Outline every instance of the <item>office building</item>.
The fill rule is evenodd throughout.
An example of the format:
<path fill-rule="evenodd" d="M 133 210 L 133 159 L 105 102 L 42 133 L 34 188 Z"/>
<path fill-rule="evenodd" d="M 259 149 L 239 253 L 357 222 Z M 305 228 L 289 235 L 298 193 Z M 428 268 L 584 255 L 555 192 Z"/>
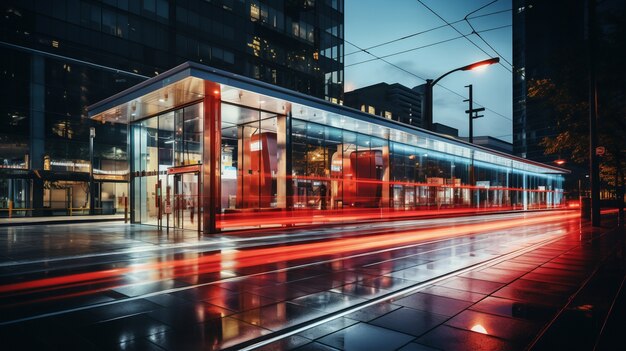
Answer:
<path fill-rule="evenodd" d="M 556 86 L 571 105 L 589 103 L 589 65 L 587 1 L 579 0 L 557 0 L 551 1 L 513 0 L 513 146 L 515 155 L 541 162 L 553 162 L 568 155 L 545 155 L 541 141 L 546 137 L 554 137 L 558 132 L 557 125 L 564 123 L 563 117 L 568 111 L 558 111 L 558 107 L 546 103 L 549 98 L 532 96 L 533 82 L 542 81 Z M 617 0 L 595 1 L 597 24 L 596 49 L 593 54 L 596 62 L 598 101 L 600 114 L 614 113 L 624 102 L 625 91 L 622 78 L 624 70 L 622 62 L 626 60 L 623 35 L 626 10 L 626 2 Z M 575 119 L 567 124 L 573 128 L 577 125 L 583 133 L 587 128 L 589 113 L 583 109 L 571 117 Z"/>
<path fill-rule="evenodd" d="M 337 103 L 342 103 L 343 85 L 343 0 L 263 0 L 57 0 L 51 1 L 7 0 L 0 3 L 0 73 L 3 82 L 0 99 L 0 215 L 46 215 L 87 213 L 91 200 L 96 213 L 113 213 L 119 210 L 128 194 L 128 137 L 125 125 L 94 123 L 86 116 L 85 107 L 187 61 L 204 63 L 236 74 L 253 78 Z M 90 128 L 95 128 L 93 158 L 94 196 L 90 198 Z"/>

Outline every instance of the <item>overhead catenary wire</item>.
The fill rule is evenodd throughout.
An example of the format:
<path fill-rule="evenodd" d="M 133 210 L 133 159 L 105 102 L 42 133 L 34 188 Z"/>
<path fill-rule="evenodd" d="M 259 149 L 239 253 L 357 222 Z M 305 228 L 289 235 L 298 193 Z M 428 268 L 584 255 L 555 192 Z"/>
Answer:
<path fill-rule="evenodd" d="M 349 41 L 344 38 L 344 42 L 349 44 L 362 51 L 372 56 L 377 60 L 379 60 L 396 68 L 425 82 L 427 78 L 424 78 L 397 65 L 366 50 L 355 44 Z M 498 116 L 507 120 L 512 121 L 512 119 L 490 108 L 483 105 L 476 101 L 475 102 L 478 106 L 482 107 Z M 468 98 L 467 97 L 441 84 L 437 85 L 448 91 L 464 99 Z"/>
<path fill-rule="evenodd" d="M 368 61 L 380 60 L 404 72 L 421 80 L 426 81 L 426 79 L 395 64 L 387 60 L 383 57 L 378 56 L 369 51 L 370 49 L 382 46 L 394 42 L 418 35 L 423 32 L 431 31 L 427 30 L 386 42 L 374 45 L 367 48 L 363 48 L 349 41 L 344 38 L 344 42 L 345 42 L 359 50 L 355 52 L 363 52 L 375 58 Z M 451 27 L 461 35 L 461 37 L 445 40 L 441 42 L 445 42 L 460 38 L 464 38 L 470 42 L 488 56 L 492 56 L 483 49 L 468 38 L 455 27 L 453 26 L 422 2 L 423 1 L 418 0 L 421 4 L 446 23 L 445 25 L 436 27 L 432 30 L 447 26 Z M 498 1 L 499 0 L 495 0 L 471 12 L 461 20 L 454 22 L 456 23 L 464 21 L 467 18 L 476 18 L 490 15 L 492 14 L 488 14 L 470 17 L 470 15 Z M 506 120 L 511 121 L 513 119 L 498 112 L 475 101 L 478 106 L 485 107 L 485 109 Z M 441 84 L 437 85 L 463 99 L 466 99 L 467 97 Z M 511 9 L 499 11 L 493 13 L 499 13 L 511 11 Z M 504 65 L 503 66 L 508 72 L 513 72 Z M 492 28 L 491 30 L 500 29 L 498 28 Z M 348 65 L 344 67 L 349 67 L 352 65 Z"/>
<path fill-rule="evenodd" d="M 428 6 L 421 0 L 417 0 L 419 3 L 440 19 L 446 23 L 446 25 L 450 27 L 465 38 L 469 42 L 478 49 L 489 57 L 493 56 L 473 41 L 466 35 L 462 33 L 453 25 L 446 20 L 436 12 Z M 484 8 L 494 3 L 499 0 L 494 0 L 478 9 L 473 11 L 472 13 Z M 512 73 L 512 69 L 511 69 L 506 66 L 501 62 L 498 63 L 508 71 Z"/>
<path fill-rule="evenodd" d="M 469 25 L 472 30 L 472 34 L 474 34 L 480 39 L 499 57 L 512 67 L 513 67 L 512 63 L 510 62 L 491 45 L 486 41 L 474 27 L 471 23 L 469 19 L 470 15 L 487 7 L 498 1 L 499 0 L 493 0 L 492 2 L 488 3 L 480 8 L 469 13 L 465 16 L 463 20 Z"/>
<path fill-rule="evenodd" d="M 439 29 L 447 27 L 449 25 L 445 24 L 439 26 L 428 29 L 418 32 L 403 36 L 399 38 L 394 39 L 384 42 L 365 48 L 365 50 L 369 50 L 380 47 L 400 41 L 404 40 L 423 34 Z M 502 10 L 480 15 L 468 17 L 466 16 L 469 19 L 473 19 L 490 16 L 506 12 L 512 11 L 512 9 L 505 9 L 507 10 Z M 343 56 L 349 56 L 361 52 L 361 50 L 357 50 L 346 54 Z M 462 22 L 466 19 L 464 18 L 451 23 L 454 24 Z M 499 28 L 495 28 L 490 30 L 500 29 Z M 488 30 L 484 30 L 480 32 L 484 32 Z M 509 27 L 510 25 L 505 26 Z"/>
<path fill-rule="evenodd" d="M 385 58 L 394 56 L 430 47 L 463 38 L 463 35 L 451 38 L 420 46 L 384 55 L 378 57 Z M 349 64 L 344 67 L 349 67 L 369 62 L 373 61 L 378 60 L 378 58 L 370 59 Z M 496 30 L 512 26 L 510 25 L 504 25 L 499 27 L 489 28 L 480 32 L 484 32 Z M 364 50 L 369 50 L 368 48 Z"/>

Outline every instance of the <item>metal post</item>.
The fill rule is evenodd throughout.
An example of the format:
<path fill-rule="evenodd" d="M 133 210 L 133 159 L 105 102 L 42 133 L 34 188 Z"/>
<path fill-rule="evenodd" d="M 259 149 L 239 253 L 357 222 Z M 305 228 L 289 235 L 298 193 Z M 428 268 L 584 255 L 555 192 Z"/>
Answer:
<path fill-rule="evenodd" d="M 432 130 L 433 116 L 433 80 L 427 78 L 424 91 L 424 98 L 425 102 L 423 110 L 424 114 L 423 121 L 423 125 L 425 129 Z"/>
<path fill-rule="evenodd" d="M 467 101 L 469 105 L 469 110 L 468 108 L 469 114 L 469 143 L 473 143 L 473 112 L 473 85 L 471 84 L 467 86 L 466 86 L 469 90 L 469 97 Z"/>
<path fill-rule="evenodd" d="M 128 221 L 128 197 L 123 193 L 122 195 L 124 203 L 124 223 L 127 223 Z"/>
<path fill-rule="evenodd" d="M 590 143 L 589 147 L 590 169 L 591 201 L 591 218 L 592 226 L 601 226 L 600 209 L 600 203 L 599 163 L 596 153 L 596 148 L 598 143 L 597 126 L 597 91 L 595 65 L 595 22 L 596 18 L 595 9 L 595 0 L 587 0 L 588 10 L 588 34 L 589 78 L 589 123 Z"/>
<path fill-rule="evenodd" d="M 89 143 L 90 164 L 89 185 L 89 214 L 94 216 L 95 212 L 94 209 L 95 205 L 94 192 L 94 180 L 93 176 L 94 156 L 94 148 L 95 128 L 90 126 Z"/>

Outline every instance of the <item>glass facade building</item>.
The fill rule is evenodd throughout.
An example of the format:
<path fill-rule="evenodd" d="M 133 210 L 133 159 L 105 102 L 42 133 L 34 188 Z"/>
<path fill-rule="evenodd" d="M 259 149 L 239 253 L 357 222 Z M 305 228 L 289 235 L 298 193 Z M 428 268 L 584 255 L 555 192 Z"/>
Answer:
<path fill-rule="evenodd" d="M 384 119 L 275 86 L 195 63 L 186 63 L 89 107 L 89 116 L 102 124 L 126 124 L 130 141 L 131 217 L 134 222 L 200 230 L 206 233 L 239 228 L 349 221 L 375 217 L 384 218 L 430 214 L 556 208 L 563 204 L 562 182 L 565 170 L 515 157 L 390 120 Z"/>
<path fill-rule="evenodd" d="M 343 86 L 343 0 L 55 0 L 47 1 L 25 0 L 7 0 L 0 3 L 0 74 L 2 82 L 0 97 L 0 217 L 7 216 L 11 207 L 13 215 L 43 215 L 85 213 L 89 203 L 88 185 L 91 162 L 89 155 L 89 129 L 96 128 L 93 164 L 97 213 L 113 213 L 124 204 L 122 195 L 128 196 L 128 129 L 117 124 L 94 124 L 87 116 L 85 107 L 139 83 L 186 61 L 198 62 L 338 103 L 342 102 Z"/>

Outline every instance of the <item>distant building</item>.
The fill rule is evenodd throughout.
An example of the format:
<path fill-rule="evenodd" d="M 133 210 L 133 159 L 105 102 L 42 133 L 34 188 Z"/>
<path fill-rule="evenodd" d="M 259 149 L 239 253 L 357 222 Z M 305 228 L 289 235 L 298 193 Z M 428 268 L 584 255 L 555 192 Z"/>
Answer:
<path fill-rule="evenodd" d="M 432 131 L 441 134 L 447 135 L 456 138 L 458 138 L 458 129 L 439 123 L 433 123 L 432 127 L 433 125 Z"/>
<path fill-rule="evenodd" d="M 377 84 L 365 87 L 344 93 L 344 103 L 345 105 L 373 115 L 422 128 L 426 127 L 422 118 L 422 95 L 418 90 L 409 88 L 397 83 L 392 84 L 384 83 Z"/>
<path fill-rule="evenodd" d="M 513 144 L 490 136 L 473 136 L 473 144 L 485 147 L 494 150 L 509 154 L 513 154 Z M 469 141 L 469 137 L 462 137 L 458 138 L 465 141 Z"/>

